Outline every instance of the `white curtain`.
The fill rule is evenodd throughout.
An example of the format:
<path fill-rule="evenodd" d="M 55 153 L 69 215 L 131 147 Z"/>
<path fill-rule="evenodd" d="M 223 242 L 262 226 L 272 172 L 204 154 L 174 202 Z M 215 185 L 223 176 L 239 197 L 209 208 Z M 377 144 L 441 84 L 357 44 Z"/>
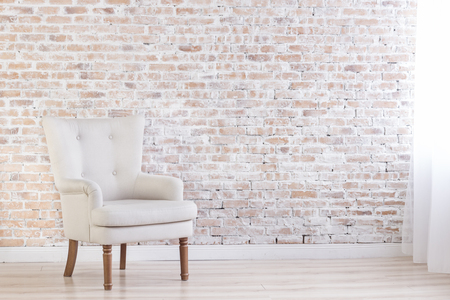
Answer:
<path fill-rule="evenodd" d="M 450 75 L 450 0 L 420 0 L 418 4 L 418 13 L 416 57 L 416 82 L 414 106 L 414 135 L 413 158 L 411 163 L 410 178 L 404 217 L 403 236 L 403 252 L 412 255 L 415 263 L 427 263 L 429 272 L 450 273 Z"/>

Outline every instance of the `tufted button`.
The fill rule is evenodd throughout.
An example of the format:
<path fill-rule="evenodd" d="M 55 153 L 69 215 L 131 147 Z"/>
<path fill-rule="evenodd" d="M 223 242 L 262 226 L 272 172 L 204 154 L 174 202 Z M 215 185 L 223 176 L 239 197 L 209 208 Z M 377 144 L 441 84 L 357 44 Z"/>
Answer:
<path fill-rule="evenodd" d="M 115 175 L 118 173 L 115 171 L 113 171 L 112 174 Z"/>
<path fill-rule="evenodd" d="M 80 136 L 77 136 L 76 139 L 79 140 L 80 140 Z"/>
<path fill-rule="evenodd" d="M 86 175 L 83 173 L 81 173 L 81 177 L 84 177 Z"/>
<path fill-rule="evenodd" d="M 113 139 L 113 136 L 111 135 L 110 134 L 109 139 Z"/>

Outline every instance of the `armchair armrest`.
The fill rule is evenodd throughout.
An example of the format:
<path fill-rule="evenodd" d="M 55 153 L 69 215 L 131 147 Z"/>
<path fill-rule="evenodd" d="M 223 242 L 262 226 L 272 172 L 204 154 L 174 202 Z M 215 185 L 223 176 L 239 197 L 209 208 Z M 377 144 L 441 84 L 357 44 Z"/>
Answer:
<path fill-rule="evenodd" d="M 103 200 L 102 191 L 98 184 L 93 181 L 85 179 L 63 178 L 58 181 L 57 188 L 62 196 L 67 196 L 79 194 L 85 194 L 89 203 L 88 202 L 88 206 L 90 210 L 103 206 Z"/>
<path fill-rule="evenodd" d="M 157 175 L 152 175 L 144 173 L 140 173 L 137 178 L 135 184 L 133 195 L 133 199 L 158 200 L 168 200 L 183 201 L 183 183 L 180 179 L 173 177 Z"/>
<path fill-rule="evenodd" d="M 103 206 L 103 200 L 102 191 L 98 184 L 90 180 L 85 179 L 63 178 L 59 178 L 56 182 L 57 187 L 61 195 L 61 201 L 65 236 L 70 239 L 81 241 L 90 242 L 91 211 L 96 208 L 99 208 Z"/>

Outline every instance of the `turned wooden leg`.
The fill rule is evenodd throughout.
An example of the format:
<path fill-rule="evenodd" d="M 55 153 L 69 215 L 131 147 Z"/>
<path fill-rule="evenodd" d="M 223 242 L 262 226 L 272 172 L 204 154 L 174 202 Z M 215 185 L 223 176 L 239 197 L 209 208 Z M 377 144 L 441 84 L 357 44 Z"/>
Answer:
<path fill-rule="evenodd" d="M 186 281 L 187 281 L 189 277 L 188 268 L 188 238 L 180 238 L 179 240 L 180 244 L 179 246 L 180 252 L 180 256 L 181 276 L 181 280 Z"/>
<path fill-rule="evenodd" d="M 104 289 L 107 290 L 111 290 L 112 288 L 112 245 L 103 245 L 103 257 L 104 277 Z"/>
<path fill-rule="evenodd" d="M 125 270 L 126 268 L 126 256 L 127 244 L 125 243 L 123 244 L 121 244 L 120 255 L 120 268 L 121 270 Z"/>
<path fill-rule="evenodd" d="M 78 246 L 78 241 L 73 240 L 69 239 L 69 243 L 68 256 L 64 273 L 64 277 L 71 277 L 73 273 L 76 261 Z"/>

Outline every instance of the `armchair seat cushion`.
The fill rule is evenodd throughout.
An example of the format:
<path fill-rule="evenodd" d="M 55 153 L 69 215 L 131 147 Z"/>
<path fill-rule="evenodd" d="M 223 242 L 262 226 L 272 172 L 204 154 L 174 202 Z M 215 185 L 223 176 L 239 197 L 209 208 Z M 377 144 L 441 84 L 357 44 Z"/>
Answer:
<path fill-rule="evenodd" d="M 146 200 L 128 199 L 130 200 L 123 200 L 103 201 L 103 207 L 92 209 L 91 216 L 93 225 L 107 227 L 136 226 L 180 222 L 195 219 L 197 215 L 197 207 L 193 202 L 187 201 Z"/>

